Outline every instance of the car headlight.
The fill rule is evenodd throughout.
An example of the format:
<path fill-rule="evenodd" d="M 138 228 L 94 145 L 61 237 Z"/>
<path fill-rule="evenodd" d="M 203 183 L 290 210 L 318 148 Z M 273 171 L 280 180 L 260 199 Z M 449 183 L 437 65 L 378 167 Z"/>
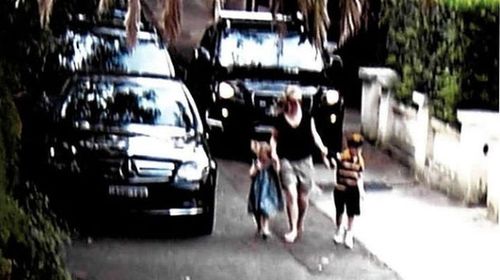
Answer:
<path fill-rule="evenodd" d="M 234 88 L 229 84 L 225 82 L 221 82 L 219 85 L 219 96 L 224 99 L 228 99 L 233 97 L 235 93 Z"/>
<path fill-rule="evenodd" d="M 66 170 L 75 173 L 80 173 L 80 168 L 77 161 L 76 162 L 75 156 L 77 152 L 76 147 L 65 142 L 62 142 L 62 144 L 55 146 L 50 146 L 48 152 L 48 163 L 53 169 L 61 171 Z"/>
<path fill-rule="evenodd" d="M 176 180 L 178 181 L 191 182 L 203 180 L 208 174 L 208 166 L 199 164 L 199 163 L 192 161 L 184 163 L 180 166 L 180 167 L 177 172 Z"/>
<path fill-rule="evenodd" d="M 332 105 L 336 104 L 339 100 L 339 92 L 336 90 L 327 90 L 326 93 L 326 100 L 327 104 Z"/>

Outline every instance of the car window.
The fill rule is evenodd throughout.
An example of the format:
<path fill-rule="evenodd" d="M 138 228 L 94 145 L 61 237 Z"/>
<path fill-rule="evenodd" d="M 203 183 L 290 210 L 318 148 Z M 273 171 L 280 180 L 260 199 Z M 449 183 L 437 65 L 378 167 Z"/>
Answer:
<path fill-rule="evenodd" d="M 152 75 L 174 77 L 175 75 L 170 57 L 166 48 L 160 45 L 150 36 L 150 38 L 139 38 L 134 48 L 128 48 L 125 39 L 123 32 L 116 34 L 79 33 L 68 31 L 64 39 L 68 43 L 66 51 L 62 53 L 58 59 L 63 68 L 73 71 L 109 73 L 117 73 L 147 75 Z"/>
<path fill-rule="evenodd" d="M 283 36 L 275 32 L 269 30 L 253 29 L 230 29 L 223 32 L 220 44 L 220 49 L 219 62 L 223 67 L 238 66 L 275 67 L 286 69 L 293 69 L 313 71 L 318 72 L 322 70 L 324 65 L 321 54 L 308 40 L 303 40 L 298 32 L 289 31 Z"/>
<path fill-rule="evenodd" d="M 187 128 L 192 128 L 194 118 L 181 84 L 176 82 L 167 82 L 158 86 L 146 86 L 129 81 L 111 82 L 97 82 L 89 80 L 80 80 L 74 83 L 62 108 L 61 116 L 65 120 L 72 122 L 87 122 L 91 125 L 118 126 L 130 124 L 160 125 Z"/>

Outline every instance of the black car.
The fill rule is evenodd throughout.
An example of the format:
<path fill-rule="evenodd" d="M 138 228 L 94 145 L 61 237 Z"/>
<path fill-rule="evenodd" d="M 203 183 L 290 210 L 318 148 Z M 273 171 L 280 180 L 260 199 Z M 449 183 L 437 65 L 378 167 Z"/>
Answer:
<path fill-rule="evenodd" d="M 91 208 L 102 206 L 104 211 L 136 212 L 154 215 L 181 216 L 194 216 L 200 218 L 199 227 L 204 234 L 211 234 L 214 225 L 215 191 L 217 183 L 217 166 L 210 154 L 204 132 L 204 127 L 196 106 L 186 86 L 176 78 L 169 54 L 153 33 L 140 32 L 135 49 L 127 46 L 124 30 L 104 27 L 96 27 L 89 30 L 68 31 L 67 35 L 75 51 L 61 55 L 61 64 L 70 69 L 73 75 L 65 84 L 61 93 L 50 97 L 50 120 L 46 132 L 46 168 L 45 177 L 57 181 L 55 192 L 57 198 L 80 202 Z"/>
<path fill-rule="evenodd" d="M 281 109 L 280 99 L 286 86 L 291 84 L 299 86 L 303 93 L 303 107 L 315 117 L 317 128 L 325 143 L 331 151 L 338 151 L 341 147 L 343 115 L 343 98 L 338 88 L 339 77 L 334 74 L 340 72 L 341 58 L 326 51 L 326 48 L 317 48 L 303 32 L 304 27 L 300 21 L 284 15 L 273 15 L 267 12 L 251 12 L 222 10 L 219 14 L 219 18 L 206 30 L 199 47 L 195 49 L 194 57 L 188 77 L 188 84 L 198 105 L 206 126 L 209 130 L 212 143 L 243 143 L 244 147 L 249 147 L 248 143 L 251 138 L 268 140 L 273 121 Z"/>

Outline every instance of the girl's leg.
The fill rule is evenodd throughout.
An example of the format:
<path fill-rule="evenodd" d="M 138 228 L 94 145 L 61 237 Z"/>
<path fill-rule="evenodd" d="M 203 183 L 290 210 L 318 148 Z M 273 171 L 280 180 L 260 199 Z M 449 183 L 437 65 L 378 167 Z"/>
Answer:
<path fill-rule="evenodd" d="M 257 227 L 257 234 L 260 234 L 262 229 L 261 219 L 261 215 L 257 212 L 255 212 L 254 215 L 255 222 Z"/>
<path fill-rule="evenodd" d="M 261 230 L 262 236 L 265 240 L 271 233 L 269 227 L 269 218 L 267 216 L 263 215 L 261 215 Z"/>

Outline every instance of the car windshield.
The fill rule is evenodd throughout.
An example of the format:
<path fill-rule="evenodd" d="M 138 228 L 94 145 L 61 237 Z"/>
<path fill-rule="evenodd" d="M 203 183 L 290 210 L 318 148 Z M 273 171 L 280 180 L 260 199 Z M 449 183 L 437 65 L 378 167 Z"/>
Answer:
<path fill-rule="evenodd" d="M 131 81 L 109 81 L 78 80 L 71 87 L 70 92 L 62 108 L 61 117 L 66 120 L 79 123 L 85 122 L 90 125 L 119 126 L 131 124 L 138 124 L 168 126 L 186 128 L 192 128 L 194 118 L 184 91 L 182 84 L 174 81 L 165 81 L 160 84 L 152 84 L 146 85 Z"/>
<path fill-rule="evenodd" d="M 141 32 L 136 45 L 134 48 L 128 48 L 124 34 L 121 30 L 108 29 L 108 33 L 77 33 L 72 31 L 68 31 L 64 39 L 68 43 L 67 48 L 59 57 L 60 64 L 65 68 L 74 71 L 108 73 L 117 73 L 174 77 L 175 75 L 173 66 L 170 58 L 167 49 L 157 44 L 153 38 L 154 34 Z M 115 32 L 110 34 L 109 31 Z"/>
<path fill-rule="evenodd" d="M 228 29 L 223 32 L 220 45 L 220 51 L 219 62 L 223 67 L 241 66 L 276 68 L 287 70 L 302 70 L 320 72 L 324 66 L 321 54 L 308 40 L 303 40 L 299 33 L 289 30 L 284 36 L 270 30 L 252 29 Z"/>

